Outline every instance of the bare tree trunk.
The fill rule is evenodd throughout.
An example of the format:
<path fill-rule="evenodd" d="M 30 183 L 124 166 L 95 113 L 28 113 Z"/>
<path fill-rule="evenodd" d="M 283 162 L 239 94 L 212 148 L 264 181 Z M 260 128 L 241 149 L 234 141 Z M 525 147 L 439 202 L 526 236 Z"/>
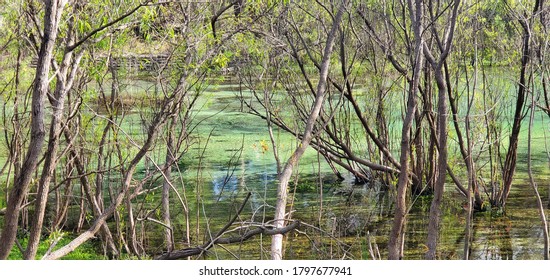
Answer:
<path fill-rule="evenodd" d="M 20 104 L 19 97 L 21 94 L 21 81 L 22 72 L 21 68 L 23 55 L 22 46 L 18 44 L 17 53 L 17 59 L 15 73 L 15 93 L 12 106 L 13 106 L 13 116 L 11 121 L 13 128 L 13 134 L 10 141 L 6 140 L 9 151 L 9 164 L 6 176 L 5 189 L 5 201 L 9 201 L 9 188 L 12 175 L 16 176 L 20 173 L 22 148 L 23 142 L 21 130 L 23 126 L 21 120 L 19 108 Z M 17 32 L 19 35 L 21 22 L 17 27 Z M 7 118 L 4 118 L 4 126 L 7 127 Z M 4 112 L 6 111 L 7 103 L 4 103 Z M 6 139 L 8 139 L 7 132 L 9 130 L 5 130 Z"/>
<path fill-rule="evenodd" d="M 57 162 L 59 143 L 60 138 L 62 134 L 62 127 L 63 115 L 67 93 L 71 89 L 82 54 L 82 53 L 73 58 L 73 53 L 69 52 L 64 55 L 61 67 L 57 72 L 56 88 L 53 101 L 53 117 L 51 121 L 47 151 L 46 151 L 44 164 L 38 187 L 37 199 L 36 200 L 32 225 L 27 248 L 24 255 L 24 259 L 34 259 L 38 248 L 49 191 L 49 187 Z M 68 45 L 72 44 L 73 40 L 68 40 Z M 69 33 L 73 31 L 69 28 Z M 71 71 L 69 71 L 72 65 Z"/>
<path fill-rule="evenodd" d="M 416 0 L 414 10 L 412 0 L 407 1 L 409 7 L 410 17 L 413 24 L 415 39 L 414 59 L 411 59 L 414 66 L 413 71 L 413 77 L 408 90 L 407 108 L 401 134 L 401 146 L 400 163 L 401 169 L 398 179 L 397 188 L 396 207 L 388 244 L 388 259 L 393 260 L 402 259 L 404 236 L 404 230 L 407 212 L 407 191 L 409 184 L 409 176 L 410 172 L 409 168 L 410 142 L 410 134 L 416 109 L 416 95 L 418 91 L 424 58 L 422 54 L 423 52 L 422 48 L 423 42 L 422 36 L 423 28 L 421 22 L 423 15 L 423 0 Z"/>
<path fill-rule="evenodd" d="M 548 225 L 544 209 L 544 206 L 540 195 L 538 191 L 538 187 L 534 179 L 532 170 L 531 153 L 532 130 L 534 118 L 534 114 L 536 106 L 534 94 L 532 91 L 531 96 L 531 106 L 529 122 L 528 137 L 528 143 L 527 160 L 529 181 L 532 188 L 534 192 L 537 203 L 537 209 L 539 213 L 542 228 L 543 232 L 543 237 L 544 247 L 543 256 L 544 260 L 549 260 L 549 241 L 550 243 Z"/>
<path fill-rule="evenodd" d="M 135 255 L 139 257 L 140 256 L 142 252 L 140 244 L 138 243 L 136 231 L 136 225 L 133 211 L 132 198 L 128 195 L 126 198 L 126 203 L 127 221 L 128 219 L 127 228 L 127 236 L 129 245 L 131 252 L 128 252 Z"/>
<path fill-rule="evenodd" d="M 428 251 L 426 254 L 426 259 L 430 259 L 432 260 L 436 258 L 436 250 L 438 238 L 440 215 L 441 213 L 440 208 L 443 195 L 446 176 L 447 156 L 447 102 L 446 97 L 447 93 L 442 71 L 440 69 L 435 71 L 435 76 L 439 90 L 438 95 L 438 127 L 439 156 L 437 162 L 437 174 L 434 189 L 434 195 L 430 209 L 430 216 L 428 228 L 428 242 L 427 240 Z"/>
<path fill-rule="evenodd" d="M 471 137 L 472 132 L 470 127 L 471 125 L 470 114 L 473 103 L 475 97 L 476 83 L 477 77 L 477 49 L 476 52 L 476 61 L 474 67 L 474 88 L 470 97 L 468 84 L 468 107 L 465 119 L 465 130 L 467 143 L 468 147 L 467 152 L 465 159 L 467 168 L 468 178 L 467 208 L 465 228 L 464 249 L 464 254 L 463 259 L 468 260 L 470 255 L 471 227 L 474 204 L 472 194 L 473 191 L 474 193 L 477 189 L 476 174 L 474 167 L 474 163 L 472 155 L 473 153 L 473 145 Z M 457 131 L 458 131 L 458 127 L 455 127 Z M 457 114 L 453 113 L 454 117 Z"/>
<path fill-rule="evenodd" d="M 175 161 L 174 137 L 174 133 L 175 125 L 177 120 L 177 116 L 175 115 L 170 119 L 170 124 L 168 129 L 166 153 L 164 172 L 164 176 L 165 180 L 163 184 L 161 203 L 162 219 L 165 226 L 164 232 L 166 248 L 168 252 L 172 252 L 174 250 L 173 237 L 173 233 L 171 229 L 170 204 L 170 196 L 171 184 L 170 180 L 172 179 L 171 173 L 172 165 Z"/>
<path fill-rule="evenodd" d="M 79 207 L 79 218 L 77 222 L 77 224 L 75 228 L 75 232 L 78 233 L 80 232 L 84 224 L 84 223 L 86 216 L 86 210 L 84 194 L 84 188 L 81 184 L 80 188 L 80 192 Z"/>
<path fill-rule="evenodd" d="M 529 90 L 527 83 L 527 69 L 531 56 L 531 41 L 532 33 L 531 26 L 534 16 L 537 15 L 541 8 L 543 0 L 536 0 L 531 17 L 527 18 L 523 17 L 519 19 L 520 24 L 523 30 L 523 43 L 522 50 L 521 67 L 516 100 L 514 118 L 512 126 L 512 129 L 509 140 L 509 145 L 504 165 L 503 176 L 503 185 L 498 197 L 497 206 L 504 208 L 509 195 L 516 167 L 517 159 L 517 151 L 519 140 L 519 136 L 521 129 L 521 123 L 525 116 L 523 112 L 525 107 L 526 95 Z"/>
<path fill-rule="evenodd" d="M 277 192 L 277 199 L 274 220 L 275 229 L 285 227 L 286 206 L 288 194 L 288 184 L 293 172 L 294 168 L 309 145 L 312 139 L 314 126 L 320 113 L 325 98 L 327 87 L 327 80 L 330 64 L 330 57 L 332 53 L 334 44 L 347 1 L 343 0 L 335 17 L 325 45 L 321 66 L 314 104 L 308 118 L 301 142 L 289 159 L 287 161 L 279 177 L 279 182 Z M 283 234 L 276 234 L 272 236 L 271 253 L 271 258 L 275 260 L 281 260 L 283 257 Z"/>
<path fill-rule="evenodd" d="M 31 180 L 38 163 L 45 137 L 45 129 L 44 125 L 45 113 L 45 97 L 48 89 L 49 79 L 50 64 L 57 35 L 58 27 L 62 12 L 66 2 L 65 0 L 45 0 L 44 29 L 39 54 L 32 95 L 31 138 L 23 166 L 14 183 L 14 187 L 11 191 L 6 211 L 3 230 L 0 239 L 0 259 L 6 259 L 8 256 L 15 242 L 18 221 L 21 203 L 28 192 Z"/>
<path fill-rule="evenodd" d="M 426 45 L 424 48 L 427 59 L 434 70 L 434 75 L 438 89 L 438 116 L 437 120 L 439 155 L 437 165 L 437 175 L 434 188 L 434 195 L 430 209 L 428 229 L 427 245 L 428 249 L 426 255 L 426 259 L 432 260 L 436 259 L 437 244 L 439 237 L 439 230 L 441 210 L 441 205 L 447 172 L 447 160 L 448 156 L 447 145 L 448 110 L 447 99 L 447 86 L 443 70 L 444 64 L 450 52 L 456 23 L 458 14 L 458 9 L 460 5 L 460 0 L 455 0 L 451 16 L 449 20 L 450 27 L 446 29 L 444 38 L 445 42 L 438 41 L 439 48 L 441 52 L 440 58 L 436 61 Z"/>
<path fill-rule="evenodd" d="M 411 163 L 412 165 L 410 169 L 414 175 L 412 179 L 412 194 L 416 195 L 420 195 L 425 190 L 424 187 L 423 177 L 425 164 L 424 161 L 424 150 L 422 132 L 422 114 L 419 110 L 417 105 L 415 111 L 415 129 L 411 131 L 412 136 L 413 134 L 412 145 L 413 149 L 410 151 Z"/>

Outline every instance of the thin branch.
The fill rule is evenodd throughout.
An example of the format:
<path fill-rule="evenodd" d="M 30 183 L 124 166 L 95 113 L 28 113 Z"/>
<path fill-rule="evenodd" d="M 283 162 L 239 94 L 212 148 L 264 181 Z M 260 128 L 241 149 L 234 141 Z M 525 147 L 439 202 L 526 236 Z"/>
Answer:
<path fill-rule="evenodd" d="M 139 9 L 144 6 L 148 5 L 150 1 L 148 1 L 144 3 L 141 3 L 137 6 L 113 21 L 110 22 L 92 31 L 87 35 L 83 38 L 77 42 L 67 47 L 67 52 L 70 52 L 84 43 L 93 36 L 107 28 L 114 25 L 128 17 L 134 13 Z"/>
<path fill-rule="evenodd" d="M 255 229 L 247 232 L 244 235 L 225 238 L 219 238 L 213 241 L 212 245 L 217 244 L 225 244 L 240 243 L 245 241 L 251 238 L 256 235 L 263 234 L 269 236 L 279 234 L 285 234 L 297 228 L 301 225 L 301 221 L 296 221 L 282 228 L 270 229 L 264 226 Z M 203 245 L 191 248 L 187 248 L 180 250 L 175 251 L 171 253 L 166 253 L 155 258 L 155 259 L 160 260 L 170 260 L 183 259 L 192 256 L 199 255 L 203 253 L 209 249 L 204 246 L 209 244 L 208 242 Z"/>

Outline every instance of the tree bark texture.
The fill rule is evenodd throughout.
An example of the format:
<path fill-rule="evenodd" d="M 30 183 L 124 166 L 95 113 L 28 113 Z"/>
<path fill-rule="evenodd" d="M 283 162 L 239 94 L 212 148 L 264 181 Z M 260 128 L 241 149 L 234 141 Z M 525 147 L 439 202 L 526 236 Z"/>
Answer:
<path fill-rule="evenodd" d="M 430 209 L 428 229 L 428 234 L 427 243 L 428 251 L 426 254 L 426 259 L 432 260 L 436 258 L 436 251 L 438 238 L 441 210 L 441 204 L 443 197 L 446 176 L 447 156 L 447 112 L 446 87 L 441 69 L 435 70 L 435 76 L 438 87 L 438 127 L 439 155 L 437 162 L 437 175 L 434 187 L 434 195 Z"/>
<path fill-rule="evenodd" d="M 49 84 L 49 79 L 50 65 L 57 36 L 59 23 L 63 9 L 66 3 L 66 0 L 46 0 L 45 4 L 44 27 L 42 39 L 38 56 L 38 60 L 32 93 L 31 129 L 30 140 L 25 159 L 20 172 L 15 179 L 14 186 L 10 193 L 9 199 L 5 216 L 4 225 L 0 239 L 0 259 L 6 259 L 8 256 L 15 242 L 17 227 L 21 204 L 29 190 L 33 175 L 39 161 L 45 138 L 45 127 L 44 123 L 45 115 L 45 97 L 47 93 Z"/>
<path fill-rule="evenodd" d="M 27 248 L 24 254 L 24 259 L 34 259 L 38 248 L 49 191 L 49 187 L 57 162 L 59 145 L 62 134 L 62 129 L 63 115 L 67 93 L 71 89 L 82 54 L 74 56 L 73 52 L 66 52 L 61 65 L 57 74 L 56 85 L 52 107 L 53 107 L 53 115 L 51 120 L 48 144 L 41 176 L 39 182 L 33 220 Z M 73 40 L 69 39 L 68 41 L 69 45 Z M 68 28 L 70 33 L 72 28 Z"/>

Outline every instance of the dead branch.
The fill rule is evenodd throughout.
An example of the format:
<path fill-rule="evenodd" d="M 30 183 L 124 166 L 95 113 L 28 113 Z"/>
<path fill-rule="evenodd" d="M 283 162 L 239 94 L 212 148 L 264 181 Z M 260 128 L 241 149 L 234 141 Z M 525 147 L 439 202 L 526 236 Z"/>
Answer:
<path fill-rule="evenodd" d="M 272 235 L 279 234 L 284 234 L 296 228 L 300 225 L 300 221 L 295 221 L 291 224 L 283 228 L 274 229 L 270 229 L 266 226 L 262 226 L 253 230 L 248 231 L 244 235 L 222 238 L 221 237 L 233 224 L 237 219 L 243 210 L 251 195 L 249 192 L 234 216 L 213 238 L 199 246 L 165 253 L 154 258 L 160 260 L 169 260 L 182 259 L 190 256 L 199 255 L 207 251 L 216 244 L 228 244 L 244 242 L 254 236 L 260 234 Z"/>
<path fill-rule="evenodd" d="M 178 250 L 155 257 L 156 260 L 170 260 L 183 259 L 192 256 L 198 255 L 208 250 L 212 245 L 219 244 L 225 244 L 240 243 L 245 241 L 251 238 L 256 235 L 261 234 L 267 235 L 269 236 L 277 234 L 285 234 L 299 227 L 301 223 L 299 221 L 295 221 L 285 227 L 281 228 L 272 229 L 267 226 L 262 226 L 258 228 L 248 231 L 244 235 L 240 236 L 236 236 L 224 238 L 218 238 L 208 242 L 200 246 Z"/>

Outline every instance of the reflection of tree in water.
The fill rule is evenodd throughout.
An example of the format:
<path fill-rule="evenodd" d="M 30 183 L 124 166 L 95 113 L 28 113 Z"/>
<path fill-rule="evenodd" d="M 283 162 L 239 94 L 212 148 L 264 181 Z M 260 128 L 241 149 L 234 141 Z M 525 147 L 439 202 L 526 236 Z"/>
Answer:
<path fill-rule="evenodd" d="M 476 259 L 499 260 L 497 259 L 508 260 L 514 259 L 511 233 L 512 223 L 508 217 L 504 216 L 495 218 L 489 215 L 487 218 L 479 220 L 473 223 L 472 241 L 472 258 Z"/>
<path fill-rule="evenodd" d="M 217 199 L 219 201 L 232 198 L 238 190 L 239 182 L 237 177 L 232 174 L 225 174 L 220 176 L 213 178 L 212 182 L 213 192 Z"/>
<path fill-rule="evenodd" d="M 253 212 L 266 205 L 266 197 L 269 185 L 276 181 L 277 176 L 275 166 L 266 165 L 262 162 L 259 163 L 252 160 L 247 160 L 241 159 L 239 164 L 228 167 L 218 167 L 212 179 L 212 188 L 215 199 L 219 201 L 231 199 L 238 193 L 252 192 L 252 195 L 249 201 L 252 207 Z"/>
<path fill-rule="evenodd" d="M 274 188 L 270 188 L 274 183 L 277 179 L 276 169 L 273 166 L 272 170 L 268 170 L 264 167 L 263 170 L 253 174 L 252 176 L 247 177 L 248 187 L 247 189 L 252 193 L 252 195 L 249 201 L 251 207 L 251 211 L 256 215 L 261 213 L 262 218 L 262 222 L 265 222 L 264 217 L 265 219 L 266 212 L 270 214 L 273 210 L 265 209 L 271 204 L 267 201 L 270 196 L 274 198 L 273 192 L 274 194 Z"/>

